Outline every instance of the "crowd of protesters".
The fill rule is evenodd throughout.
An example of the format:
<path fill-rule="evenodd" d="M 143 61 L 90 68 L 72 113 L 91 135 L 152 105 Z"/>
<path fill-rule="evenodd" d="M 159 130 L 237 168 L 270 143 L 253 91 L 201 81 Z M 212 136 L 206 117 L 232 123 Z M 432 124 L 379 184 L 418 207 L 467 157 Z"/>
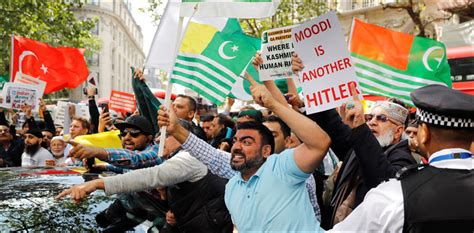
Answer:
<path fill-rule="evenodd" d="M 259 85 L 247 73 L 246 77 L 252 84 L 251 91 L 254 101 L 264 107 L 265 112 L 245 105 L 233 118 L 229 111 L 234 101 L 230 98 L 225 111 L 219 114 L 199 111 L 196 98 L 179 94 L 168 109 L 161 104 L 156 120 L 142 115 L 140 110 L 121 119 L 113 119 L 105 108 L 100 112 L 94 97 L 95 89 L 87 90 L 91 120 L 75 117 L 71 108 L 71 121 L 68 141 L 63 137 L 61 127 L 56 127 L 42 100 L 38 110 L 43 120 L 34 119 L 30 105 L 22 109 L 27 119 L 21 129 L 15 129 L 16 117 L 7 120 L 6 110 L 0 110 L 0 166 L 58 166 L 83 165 L 94 171 L 111 171 L 124 174 L 104 177 L 77 185 L 59 194 L 58 198 L 69 195 L 76 203 L 98 189 L 104 189 L 107 195 L 118 194 L 115 201 L 95 218 L 107 233 L 128 230 L 146 220 L 153 222 L 153 227 L 161 232 L 294 232 L 334 231 L 431 232 L 470 232 L 474 230 L 473 184 L 474 97 L 442 86 L 432 85 L 415 90 L 411 95 L 416 111 L 394 98 L 376 102 L 369 112 L 365 112 L 362 103 L 357 97 L 338 108 L 307 115 L 292 79 L 288 79 L 288 93 L 282 93 L 272 80 Z M 78 136 L 104 132 L 118 129 L 123 148 L 101 148 L 83 145 L 73 140 Z M 155 124 L 168 129 L 162 157 L 159 156 L 160 133 L 153 129 Z M 296 54 L 292 58 L 293 70 L 297 74 L 304 66 Z M 252 63 L 257 69 L 262 60 L 258 53 Z M 94 159 L 105 161 L 107 165 L 94 164 Z M 142 80 L 143 74 L 137 70 L 135 77 Z"/>

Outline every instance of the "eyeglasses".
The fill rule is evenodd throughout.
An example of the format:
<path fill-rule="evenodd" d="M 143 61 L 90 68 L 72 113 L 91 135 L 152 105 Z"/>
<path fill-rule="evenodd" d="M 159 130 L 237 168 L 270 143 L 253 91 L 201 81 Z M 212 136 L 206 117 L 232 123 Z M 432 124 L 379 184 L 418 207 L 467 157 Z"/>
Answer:
<path fill-rule="evenodd" d="M 131 129 L 133 130 L 125 130 L 121 131 L 121 136 L 124 137 L 128 134 L 130 134 L 131 137 L 135 138 L 139 137 L 142 133 L 141 131 L 136 129 Z"/>
<path fill-rule="evenodd" d="M 399 125 L 401 124 L 393 120 L 384 114 L 375 115 L 373 114 L 365 114 L 365 118 L 366 122 L 368 122 L 370 121 L 375 117 L 376 120 L 381 122 L 385 122 L 389 121 L 397 125 Z"/>

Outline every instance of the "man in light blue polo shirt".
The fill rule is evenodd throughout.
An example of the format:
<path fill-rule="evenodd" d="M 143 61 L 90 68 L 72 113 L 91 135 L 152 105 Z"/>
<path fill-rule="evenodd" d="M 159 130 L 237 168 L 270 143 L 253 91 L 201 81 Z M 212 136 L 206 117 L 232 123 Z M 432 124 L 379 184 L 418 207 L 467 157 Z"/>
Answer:
<path fill-rule="evenodd" d="M 285 150 L 277 156 L 270 156 L 274 150 L 274 141 L 272 133 L 263 124 L 252 122 L 244 123 L 239 125 L 230 154 L 216 149 L 191 134 L 179 125 L 174 111 L 167 111 L 162 105 L 159 111 L 158 122 L 160 126 L 167 126 L 168 133 L 175 137 L 190 154 L 208 166 L 212 173 L 230 179 L 226 187 L 225 202 L 231 214 L 234 223 L 239 232 L 258 232 L 262 231 L 283 232 L 312 232 L 320 230 L 319 223 L 315 218 L 306 188 L 305 181 L 319 165 L 327 151 L 330 144 L 330 140 L 327 134 L 315 123 L 303 115 L 277 102 L 264 86 L 256 84 L 252 79 L 253 84 L 251 89 L 253 97 L 256 102 L 272 111 L 282 119 L 304 143 L 294 149 Z"/>

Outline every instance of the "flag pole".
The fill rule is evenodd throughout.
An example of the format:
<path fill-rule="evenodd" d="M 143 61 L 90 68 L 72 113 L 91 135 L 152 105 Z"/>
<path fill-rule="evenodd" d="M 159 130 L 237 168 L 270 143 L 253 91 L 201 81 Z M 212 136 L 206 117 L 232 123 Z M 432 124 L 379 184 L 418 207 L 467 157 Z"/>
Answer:
<path fill-rule="evenodd" d="M 10 63 L 10 82 L 13 82 L 13 76 L 14 78 L 13 72 L 14 60 L 13 62 L 14 56 L 14 36 L 15 35 L 11 34 L 11 51 L 10 58 L 11 56 Z M 20 63 L 19 65 L 21 65 Z"/>
<path fill-rule="evenodd" d="M 180 47 L 183 39 L 185 35 L 181 35 L 182 27 L 183 27 L 184 17 L 180 16 L 179 20 L 177 33 L 178 35 L 178 42 L 175 47 L 174 56 L 173 54 L 174 59 L 172 68 L 169 74 L 168 75 L 168 83 L 165 96 L 164 105 L 168 111 L 170 108 L 170 102 L 172 87 L 173 85 L 171 81 L 172 75 L 173 70 L 174 70 L 178 53 Z M 159 157 L 163 157 L 164 144 L 166 139 L 166 126 L 162 126 L 160 130 L 160 141 L 158 155 Z M 184 31 L 186 31 L 187 27 L 188 26 L 190 21 L 196 12 L 199 4 L 196 4 L 196 5 L 192 14 L 189 19 L 188 23 Z"/>

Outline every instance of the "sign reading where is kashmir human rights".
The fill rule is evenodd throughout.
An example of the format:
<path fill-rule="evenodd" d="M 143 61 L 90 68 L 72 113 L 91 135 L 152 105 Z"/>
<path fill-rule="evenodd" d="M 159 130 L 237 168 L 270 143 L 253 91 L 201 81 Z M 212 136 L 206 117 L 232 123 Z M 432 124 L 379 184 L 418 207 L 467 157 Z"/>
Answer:
<path fill-rule="evenodd" d="M 308 21 L 292 29 L 292 39 L 295 47 L 295 51 L 304 63 L 304 69 L 298 74 L 304 97 L 306 112 L 308 114 L 319 112 L 337 107 L 351 99 L 353 94 L 350 88 L 353 84 L 356 87 L 358 96 L 362 99 L 354 67 L 353 67 L 341 27 L 340 23 L 337 18 L 336 13 L 332 11 L 326 14 Z"/>
<path fill-rule="evenodd" d="M 261 53 L 263 61 L 259 68 L 259 75 L 261 81 L 281 79 L 290 78 L 293 74 L 291 67 L 291 58 L 294 51 L 294 47 L 291 38 L 291 29 L 295 26 L 287 26 L 289 27 L 284 27 L 272 29 L 263 32 L 262 36 L 262 40 Z"/>

